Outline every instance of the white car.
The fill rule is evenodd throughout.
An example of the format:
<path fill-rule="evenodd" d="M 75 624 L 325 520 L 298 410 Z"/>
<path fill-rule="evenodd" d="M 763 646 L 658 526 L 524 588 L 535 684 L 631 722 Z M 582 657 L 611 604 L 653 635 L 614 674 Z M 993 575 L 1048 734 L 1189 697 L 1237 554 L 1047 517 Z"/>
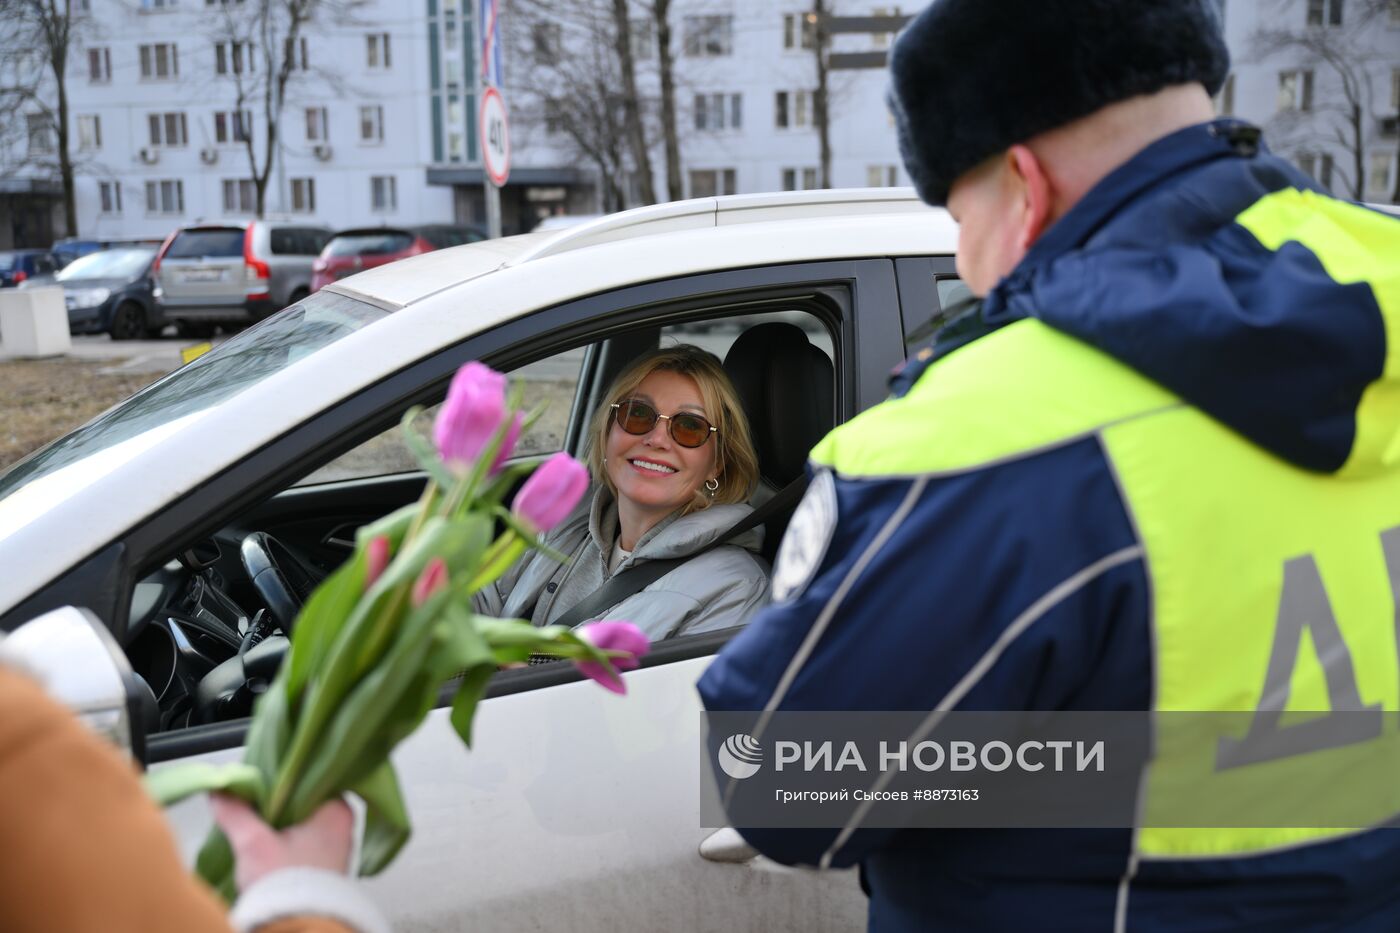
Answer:
<path fill-rule="evenodd" d="M 634 356 L 667 341 L 697 342 L 727 359 L 749 409 L 769 493 L 800 475 L 808 447 L 832 425 L 885 398 L 888 374 L 960 289 L 954 269 L 955 224 L 902 189 L 710 198 L 643 208 L 561 231 L 489 241 L 433 252 L 339 281 L 237 336 L 0 475 L 0 627 L 7 631 L 55 607 L 81 607 L 101 619 L 159 700 L 139 747 L 150 764 L 239 757 L 257 674 L 229 661 L 250 617 L 285 595 L 252 585 L 241 558 L 249 548 L 299 567 L 290 583 L 293 601 L 346 555 L 356 527 L 416 498 L 426 478 L 401 457 L 393 428 L 407 406 L 440 400 L 455 369 L 476 358 L 523 379 L 531 398 L 553 397 L 557 404 L 519 447 L 523 455 L 582 450 L 586 423 L 611 378 Z M 595 688 L 565 663 L 499 673 L 478 715 L 474 751 L 464 751 L 441 708 L 395 755 L 416 834 L 394 865 L 368 885 L 399 930 L 847 930 L 864 924 L 865 901 L 851 872 L 825 876 L 777 867 L 699 823 L 699 801 L 705 774 L 695 682 L 731 632 L 661 641 L 629 681 L 626 699 Z M 184 848 L 192 855 L 209 824 L 202 800 L 170 811 Z M 768 522 L 767 555 L 775 552 L 785 515 Z"/>

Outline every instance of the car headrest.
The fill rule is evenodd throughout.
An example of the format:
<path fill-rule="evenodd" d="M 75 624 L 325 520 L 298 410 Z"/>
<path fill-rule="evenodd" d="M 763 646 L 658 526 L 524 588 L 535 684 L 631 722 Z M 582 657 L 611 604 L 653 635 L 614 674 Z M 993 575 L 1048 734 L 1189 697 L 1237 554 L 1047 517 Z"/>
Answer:
<path fill-rule="evenodd" d="M 834 412 L 834 379 L 832 363 L 822 351 L 810 343 L 802 329 L 790 323 L 773 322 L 756 325 L 741 335 L 729 349 L 723 364 L 746 408 L 763 478 L 776 487 L 785 486 L 802 473 L 812 447 L 832 428 Z"/>

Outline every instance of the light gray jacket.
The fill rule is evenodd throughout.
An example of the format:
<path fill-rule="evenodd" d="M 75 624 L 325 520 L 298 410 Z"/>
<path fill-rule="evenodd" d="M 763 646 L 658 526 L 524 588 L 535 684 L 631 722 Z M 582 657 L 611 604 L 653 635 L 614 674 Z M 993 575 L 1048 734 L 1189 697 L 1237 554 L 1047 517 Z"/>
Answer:
<path fill-rule="evenodd" d="M 768 578 L 763 561 L 756 556 L 762 541 L 762 528 L 756 528 L 679 566 L 595 618 L 632 621 L 653 640 L 733 627 L 745 623 L 767 600 Z M 607 563 L 619 528 L 616 503 L 606 487 L 599 486 L 558 526 L 546 536 L 543 543 L 571 558 L 564 565 L 539 552 L 529 552 L 493 585 L 483 588 L 473 599 L 475 611 L 495 616 L 530 619 L 537 627 L 551 623 L 593 593 L 609 578 Z M 670 516 L 645 533 L 617 572 L 647 561 L 688 557 L 712 542 L 752 511 L 748 505 L 717 505 L 682 517 Z"/>

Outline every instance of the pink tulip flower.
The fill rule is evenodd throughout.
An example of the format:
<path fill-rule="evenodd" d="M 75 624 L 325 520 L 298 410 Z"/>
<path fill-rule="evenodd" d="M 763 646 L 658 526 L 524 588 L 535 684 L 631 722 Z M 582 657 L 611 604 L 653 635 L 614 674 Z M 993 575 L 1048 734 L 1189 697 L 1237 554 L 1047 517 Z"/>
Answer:
<path fill-rule="evenodd" d="M 618 672 L 634 669 L 639 665 L 639 659 L 649 651 L 649 639 L 633 623 L 621 621 L 601 621 L 583 626 L 578 633 L 581 638 L 601 649 L 625 651 L 627 655 L 612 658 L 611 662 L 616 671 L 609 670 L 607 666 L 594 661 L 574 661 L 576 667 L 585 675 L 607 689 L 620 695 L 626 695 L 626 687 Z"/>
<path fill-rule="evenodd" d="M 561 522 L 574 508 L 587 490 L 589 479 L 587 470 L 583 465 L 566 453 L 560 452 L 547 459 L 522 485 L 512 504 L 512 512 L 524 524 L 538 533 L 546 532 Z"/>
<path fill-rule="evenodd" d="M 389 539 L 384 536 L 377 536 L 370 541 L 367 547 L 365 588 L 369 589 L 377 580 L 388 566 L 391 556 Z"/>
<path fill-rule="evenodd" d="M 473 361 L 464 365 L 454 377 L 443 405 L 435 421 L 434 437 L 439 454 L 449 468 L 458 473 L 465 473 L 490 441 L 506 416 L 505 403 L 506 381 L 505 376 L 480 363 Z"/>
<path fill-rule="evenodd" d="M 448 570 L 443 558 L 435 557 L 426 565 L 413 585 L 411 596 L 412 606 L 417 607 L 423 605 L 431 596 L 448 584 Z"/>

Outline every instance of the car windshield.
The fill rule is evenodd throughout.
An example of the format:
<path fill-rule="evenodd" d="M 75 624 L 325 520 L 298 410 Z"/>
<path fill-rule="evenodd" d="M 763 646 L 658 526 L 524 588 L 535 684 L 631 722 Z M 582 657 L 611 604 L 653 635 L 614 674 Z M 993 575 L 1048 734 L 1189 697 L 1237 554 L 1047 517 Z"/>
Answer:
<path fill-rule="evenodd" d="M 156 253 L 153 248 L 115 249 L 93 253 L 76 259 L 56 274 L 56 279 L 62 281 L 115 278 L 126 279 L 134 278 L 144 270 Z"/>
<path fill-rule="evenodd" d="M 178 419 L 212 408 L 324 347 L 360 329 L 389 313 L 364 302 L 323 290 L 269 318 L 144 389 L 78 429 L 28 457 L 0 475 L 0 500 L 40 477 L 100 453 Z"/>
<path fill-rule="evenodd" d="M 378 231 L 371 233 L 361 233 L 346 235 L 338 235 L 331 240 L 326 250 L 327 257 L 348 256 L 385 255 L 409 249 L 413 242 L 413 236 L 407 232 L 397 231 Z"/>
<path fill-rule="evenodd" d="M 164 259 L 220 257 L 238 257 L 243 255 L 244 247 L 244 230 L 237 228 L 186 230 L 177 235 L 167 251 Z"/>

